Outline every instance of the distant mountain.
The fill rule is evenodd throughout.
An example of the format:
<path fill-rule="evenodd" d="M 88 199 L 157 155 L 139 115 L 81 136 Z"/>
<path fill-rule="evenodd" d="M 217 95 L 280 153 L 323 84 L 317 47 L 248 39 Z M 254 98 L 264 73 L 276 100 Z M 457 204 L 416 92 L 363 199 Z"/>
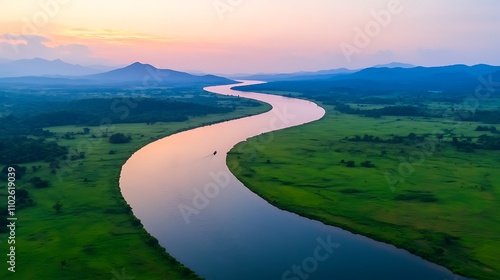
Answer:
<path fill-rule="evenodd" d="M 411 68 L 367 68 L 345 77 L 351 79 L 359 79 L 384 80 L 414 80 L 427 77 L 448 76 L 452 76 L 456 77 L 461 76 L 466 76 L 474 79 L 481 75 L 488 74 L 500 70 L 500 66 L 494 66 L 482 64 L 471 66 L 459 64 L 455 65 L 432 67 L 422 67 L 422 66 Z"/>
<path fill-rule="evenodd" d="M 28 76 L 20 77 L 0 78 L 0 84 L 16 84 L 51 85 L 100 85 L 145 86 L 170 86 L 193 85 L 202 86 L 219 85 L 235 83 L 233 80 L 212 75 L 197 76 L 182 72 L 166 69 L 158 69 L 151 65 L 137 62 L 128 66 L 103 73 L 71 77 L 38 77 Z"/>
<path fill-rule="evenodd" d="M 276 90 L 313 92 L 324 92 L 325 94 L 332 91 L 339 92 L 362 94 L 399 93 L 421 93 L 439 91 L 447 93 L 473 93 L 482 83 L 479 78 L 482 77 L 489 81 L 490 77 L 493 82 L 500 81 L 500 67 L 482 64 L 472 66 L 462 65 L 455 65 L 435 67 L 391 68 L 378 68 L 372 67 L 348 74 L 334 75 L 327 79 L 321 78 L 314 76 L 307 80 L 299 80 L 275 81 L 270 83 L 238 88 L 238 89 L 259 90 Z"/>
<path fill-rule="evenodd" d="M 279 81 L 298 80 L 321 79 L 326 79 L 330 78 L 334 76 L 356 72 L 356 70 L 352 70 L 344 68 L 337 69 L 324 70 L 313 72 L 298 72 L 290 73 L 268 74 L 260 74 L 244 76 L 234 77 L 240 79 L 252 80 L 273 81 Z"/>
<path fill-rule="evenodd" d="M 67 63 L 59 59 L 50 61 L 40 58 L 35 58 L 33 59 L 25 59 L 12 61 L 8 62 L 0 63 L 0 77 L 11 77 L 34 76 L 78 76 L 94 74 L 102 72 L 100 70 L 84 66 Z"/>
<path fill-rule="evenodd" d="M 61 77 L 53 77 L 31 76 L 26 76 L 24 77 L 16 77 L 0 78 L 0 85 L 20 86 L 27 86 L 25 85 L 34 86 L 59 86 L 63 85 L 68 86 L 91 85 L 88 80 L 75 78 Z"/>
<path fill-rule="evenodd" d="M 341 77 L 342 75 L 354 73 L 360 70 L 353 70 L 345 68 L 339 68 L 337 69 L 331 69 L 312 72 L 308 72 L 302 71 L 303 72 L 283 73 L 271 73 L 248 75 L 238 75 L 230 76 L 239 79 L 253 80 L 272 81 L 285 81 L 300 80 L 323 79 L 329 79 L 335 77 Z M 392 62 L 392 63 L 373 66 L 373 68 L 412 68 L 416 66 L 410 64 L 406 64 L 397 62 Z"/>
<path fill-rule="evenodd" d="M 459 65 L 455 65 L 432 67 L 396 68 L 367 68 L 352 74 L 339 77 L 332 78 L 331 81 L 340 86 L 347 86 L 351 87 L 355 84 L 365 83 L 368 81 L 377 83 L 381 89 L 420 91 L 472 91 L 480 84 L 479 77 L 491 74 L 500 70 L 500 66 L 495 66 L 481 64 L 473 66 Z"/>
<path fill-rule="evenodd" d="M 100 65 L 88 65 L 87 68 L 93 69 L 99 71 L 99 73 L 105 72 L 113 70 L 117 68 L 116 66 Z"/>
<path fill-rule="evenodd" d="M 412 68 L 416 67 L 415 65 L 402 63 L 398 62 L 391 62 L 393 63 L 385 64 L 381 64 L 373 66 L 372 68 Z"/>
<path fill-rule="evenodd" d="M 153 85 L 151 84 L 160 85 L 185 84 L 201 84 L 212 85 L 236 83 L 232 80 L 212 75 L 205 75 L 199 76 L 190 74 L 183 72 L 167 69 L 157 69 L 153 65 L 136 62 L 128 66 L 103 73 L 81 77 L 81 78 L 102 83 L 127 83 Z"/>

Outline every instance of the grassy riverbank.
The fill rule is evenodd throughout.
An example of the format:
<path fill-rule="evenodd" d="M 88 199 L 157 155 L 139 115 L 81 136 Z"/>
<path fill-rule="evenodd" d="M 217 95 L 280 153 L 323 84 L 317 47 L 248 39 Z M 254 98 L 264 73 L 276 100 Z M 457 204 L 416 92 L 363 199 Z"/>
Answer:
<path fill-rule="evenodd" d="M 450 129 L 451 124 L 441 119 L 417 117 L 392 117 L 370 118 L 336 112 L 333 106 L 323 105 L 328 112 L 324 118 L 313 123 L 272 133 L 268 135 L 255 137 L 234 147 L 227 157 L 228 165 L 233 173 L 253 191 L 277 207 L 386 242 L 408 250 L 429 260 L 447 267 L 460 274 L 482 279 L 500 279 L 500 202 L 500 176 L 497 171 L 500 160 L 500 151 L 476 150 L 468 153 L 457 151 L 451 144 L 451 137 L 446 135 L 440 140 L 433 138 L 432 131 Z M 409 134 L 428 135 L 428 147 L 422 147 L 407 141 L 400 143 L 391 143 L 380 141 L 352 141 L 344 139 L 367 134 L 387 140 L 399 135 L 406 139 L 413 137 Z M 478 123 L 463 122 L 454 129 L 453 134 L 476 137 L 485 132 L 474 131 Z M 391 184 L 398 177 L 399 183 Z"/>
<path fill-rule="evenodd" d="M 16 262 L 15 273 L 9 272 L 5 263 L 7 248 L 5 232 L 0 235 L 4 267 L 0 272 L 0 279 L 200 279 L 194 273 L 167 254 L 157 241 L 144 230 L 139 220 L 134 217 L 129 207 L 121 195 L 118 183 L 121 167 L 134 151 L 155 140 L 182 130 L 262 112 L 271 109 L 266 104 L 259 107 L 242 107 L 230 113 L 191 118 L 186 122 L 157 123 L 153 125 L 139 124 L 114 124 L 108 128 L 109 133 L 122 133 L 131 137 L 132 142 L 121 144 L 110 144 L 107 137 L 99 137 L 102 133 L 98 127 L 90 127 L 89 134 L 81 134 L 83 126 L 64 126 L 48 128 L 51 132 L 56 132 L 56 137 L 47 140 L 56 140 L 60 146 L 70 146 L 70 155 L 85 152 L 84 157 L 73 160 L 61 160 L 57 174 L 52 173 L 48 162 L 34 162 L 21 165 L 27 167 L 26 174 L 17 180 L 17 189 L 27 189 L 34 204 L 17 211 L 16 234 Z M 34 188 L 28 179 L 38 177 L 49 182 L 47 188 Z M 1 208 L 6 210 L 7 192 L 6 181 L 0 185 Z M 62 206 L 58 214 L 54 206 L 58 203 Z M 63 135 L 70 135 L 67 140 Z"/>

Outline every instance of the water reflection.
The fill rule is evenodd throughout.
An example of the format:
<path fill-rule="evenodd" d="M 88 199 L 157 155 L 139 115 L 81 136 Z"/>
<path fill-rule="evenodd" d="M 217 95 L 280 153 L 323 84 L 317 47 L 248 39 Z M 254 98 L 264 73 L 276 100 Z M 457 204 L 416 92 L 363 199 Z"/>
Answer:
<path fill-rule="evenodd" d="M 251 192 L 230 173 L 225 163 L 225 155 L 235 144 L 255 135 L 316 120 L 325 114 L 324 109 L 311 102 L 278 96 L 233 91 L 229 85 L 206 88 L 212 92 L 261 100 L 272 105 L 274 109 L 263 114 L 199 128 L 173 135 L 147 145 L 132 156 L 123 167 L 120 180 L 122 193 L 148 231 L 159 240 L 169 253 L 206 279 L 419 279 L 453 279 L 454 275 L 447 270 L 394 247 L 284 211 L 279 210 Z M 265 147 L 266 141 L 273 141 L 272 134 L 267 136 L 257 149 Z"/>

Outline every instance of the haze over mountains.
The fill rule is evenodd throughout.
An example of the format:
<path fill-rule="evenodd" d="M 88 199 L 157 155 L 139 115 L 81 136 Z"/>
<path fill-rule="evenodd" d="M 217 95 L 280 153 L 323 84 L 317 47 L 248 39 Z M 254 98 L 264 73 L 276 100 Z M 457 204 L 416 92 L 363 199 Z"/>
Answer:
<path fill-rule="evenodd" d="M 434 67 L 427 67 L 399 68 L 389 68 L 385 67 L 381 68 L 367 68 L 350 75 L 349 78 L 354 79 L 390 80 L 414 80 L 424 78 L 444 79 L 451 78 L 473 78 L 475 79 L 479 76 L 488 74 L 500 71 L 500 67 L 483 64 L 480 64 L 472 66 L 459 64 L 455 65 Z"/>
<path fill-rule="evenodd" d="M 0 84 L 9 85 L 21 84 L 40 85 L 114 85 L 141 86 L 167 86 L 188 84 L 204 86 L 236 83 L 229 79 L 212 75 L 204 75 L 200 76 L 172 70 L 168 69 L 158 69 L 151 65 L 137 62 L 125 67 L 105 72 L 90 68 L 66 63 L 60 60 L 51 61 L 40 59 L 32 59 L 30 60 L 21 60 L 9 62 L 0 65 L 0 72 L 3 68 L 3 73 L 12 73 L 10 77 L 0 78 Z"/>
<path fill-rule="evenodd" d="M 5 62 L 0 61 L 0 77 L 10 77 L 33 76 L 78 76 L 94 74 L 113 69 L 112 67 L 100 65 L 92 66 L 88 67 L 67 63 L 59 59 L 50 61 L 40 58 L 35 58 L 31 59 L 25 59 Z"/>
<path fill-rule="evenodd" d="M 48 60 L 41 58 L 34 58 L 32 59 L 24 59 L 11 61 L 5 60 L 0 60 L 0 78 L 23 77 L 30 76 L 43 77 L 62 78 L 69 77 L 99 80 L 99 76 L 91 77 L 80 77 L 103 73 L 107 71 L 118 70 L 116 67 L 101 65 L 84 66 L 65 62 L 59 59 L 55 60 Z M 304 71 L 289 73 L 244 74 L 226 75 L 217 75 L 232 78 L 269 81 L 278 80 L 285 80 L 308 79 L 312 76 L 317 76 L 314 78 L 327 78 L 339 74 L 353 73 L 359 71 L 345 68 L 331 69 L 310 72 Z M 374 67 L 383 67 L 396 68 L 394 67 L 408 68 L 415 67 L 414 65 L 396 62 L 373 66 Z M 133 74 L 129 71 L 128 73 L 120 72 L 121 74 L 111 74 L 105 75 L 112 80 L 120 80 L 119 75 L 124 74 Z M 175 76 L 180 79 L 183 79 L 181 72 L 172 70 L 169 74 Z M 196 76 L 203 76 L 207 74 L 199 71 L 189 71 L 189 74 Z M 42 83 L 46 83 L 50 81 L 41 79 L 30 79 Z M 168 71 L 164 71 L 161 75 L 166 75 Z M 138 68 L 138 72 L 143 71 Z"/>
<path fill-rule="evenodd" d="M 159 69 L 149 64 L 144 64 L 137 62 L 127 66 L 109 71 L 102 71 L 95 68 L 106 69 L 106 66 L 87 67 L 67 63 L 61 60 L 55 60 L 51 61 L 39 58 L 0 63 L 0 76 L 11 75 L 10 77 L 0 78 L 0 85 L 62 85 L 66 86 L 89 85 L 161 86 L 171 86 L 194 85 L 205 86 L 235 83 L 235 80 L 213 75 L 196 75 L 168 69 Z M 388 89 L 395 89 L 444 90 L 448 89 L 461 90 L 470 89 L 478 83 L 478 76 L 489 75 L 500 80 L 500 67 L 482 64 L 472 66 L 462 65 L 456 65 L 433 67 L 425 67 L 396 62 L 387 64 L 379 65 L 369 68 L 358 70 L 353 70 L 344 68 L 325 70 L 314 72 L 301 72 L 277 74 L 260 74 L 237 77 L 241 79 L 261 80 L 270 82 L 275 81 L 300 81 L 317 80 L 336 88 L 349 87 L 363 88 L 363 84 L 371 89 L 378 87 Z"/>
<path fill-rule="evenodd" d="M 340 68 L 338 69 L 324 70 L 313 72 L 300 72 L 277 74 L 263 74 L 247 75 L 237 76 L 234 78 L 241 79 L 250 80 L 273 81 L 296 80 L 305 80 L 313 78 L 315 79 L 328 78 L 335 76 L 339 74 L 347 74 L 356 72 L 358 70 L 352 70 L 345 68 Z"/>
<path fill-rule="evenodd" d="M 379 64 L 372 67 L 373 68 L 409 68 L 418 67 L 415 65 L 405 63 L 395 62 L 390 62 L 392 63 L 384 64 Z"/>
<path fill-rule="evenodd" d="M 313 75 L 287 79 L 283 80 L 269 80 L 269 83 L 246 87 L 250 90 L 274 90 L 285 89 L 291 91 L 300 91 L 300 89 L 308 91 L 315 91 L 319 93 L 338 92 L 362 92 L 367 94 L 371 93 L 392 92 L 422 93 L 425 92 L 464 93 L 466 92 L 473 93 L 479 86 L 491 88 L 496 87 L 500 84 L 500 66 L 495 66 L 481 64 L 473 66 L 459 65 L 455 65 L 435 67 L 423 67 L 403 68 L 399 67 L 393 68 L 384 67 L 380 68 L 368 68 L 352 73 L 343 73 L 327 75 Z"/>
<path fill-rule="evenodd" d="M 126 67 L 99 74 L 92 75 L 81 77 L 85 79 L 98 82 L 128 82 L 135 83 L 140 82 L 149 84 L 180 83 L 205 83 L 210 84 L 215 83 L 219 83 L 223 84 L 229 82 L 231 83 L 235 81 L 212 75 L 205 75 L 199 76 L 190 74 L 183 72 L 167 69 L 158 69 L 149 64 L 144 64 L 137 62 Z"/>
<path fill-rule="evenodd" d="M 273 81 L 294 80 L 307 80 L 312 78 L 317 79 L 328 79 L 338 75 L 354 73 L 359 71 L 362 69 L 356 69 L 356 70 L 344 68 L 339 68 L 337 69 L 331 69 L 312 72 L 308 72 L 304 71 L 298 72 L 278 74 L 266 74 L 244 75 L 235 75 L 234 78 L 253 80 Z M 411 68 L 416 67 L 415 65 L 397 62 L 392 62 L 392 63 L 376 65 L 371 68 Z"/>

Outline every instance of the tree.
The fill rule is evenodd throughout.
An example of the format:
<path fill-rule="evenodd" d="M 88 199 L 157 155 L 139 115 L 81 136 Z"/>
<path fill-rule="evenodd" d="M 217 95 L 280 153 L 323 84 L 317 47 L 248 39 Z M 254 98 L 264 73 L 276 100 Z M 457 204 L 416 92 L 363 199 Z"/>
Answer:
<path fill-rule="evenodd" d="M 56 212 L 58 214 L 59 214 L 63 205 L 59 202 L 61 201 L 57 201 L 52 207 Z"/>
<path fill-rule="evenodd" d="M 22 188 L 16 191 L 16 206 L 20 209 L 26 207 L 31 206 L 35 203 L 34 202 L 31 198 L 28 191 L 26 189 Z"/>
<path fill-rule="evenodd" d="M 90 133 L 90 129 L 88 127 L 84 127 L 86 128 L 83 128 L 83 134 L 89 134 Z"/>
<path fill-rule="evenodd" d="M 122 133 L 115 133 L 109 137 L 109 142 L 115 144 L 127 143 L 131 141 L 131 137 L 129 136 L 127 136 Z"/>
<path fill-rule="evenodd" d="M 60 164 L 59 161 L 55 160 L 52 160 L 49 165 L 50 165 L 50 168 L 54 170 L 55 169 L 56 169 L 60 168 Z"/>
<path fill-rule="evenodd" d="M 36 188 L 45 188 L 49 187 L 49 182 L 41 179 L 40 177 L 34 177 L 29 180 L 33 185 Z"/>
<path fill-rule="evenodd" d="M 376 166 L 370 161 L 365 161 L 361 163 L 361 166 L 364 167 L 371 168 Z"/>
<path fill-rule="evenodd" d="M 349 167 L 355 167 L 355 162 L 351 160 L 350 160 L 346 162 L 346 166 Z"/>
<path fill-rule="evenodd" d="M 64 134 L 64 139 L 71 140 L 71 139 L 75 139 L 76 138 L 72 135 L 75 133 L 68 132 Z"/>
<path fill-rule="evenodd" d="M 9 172 L 9 167 L 11 167 L 15 169 L 14 174 L 15 172 L 16 179 L 20 179 L 25 175 L 27 167 L 21 166 L 15 164 L 13 165 L 8 165 L 3 168 L 1 172 L 2 172 L 3 175 L 7 176 L 8 173 L 12 173 L 13 172 Z"/>
<path fill-rule="evenodd" d="M 436 137 L 437 138 L 440 143 L 444 137 L 444 135 L 442 134 L 437 134 Z"/>

